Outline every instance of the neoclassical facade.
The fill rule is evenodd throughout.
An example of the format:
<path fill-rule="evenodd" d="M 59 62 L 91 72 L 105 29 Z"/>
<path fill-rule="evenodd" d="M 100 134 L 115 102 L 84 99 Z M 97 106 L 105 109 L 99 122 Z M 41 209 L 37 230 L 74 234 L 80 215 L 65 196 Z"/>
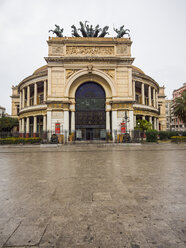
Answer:
<path fill-rule="evenodd" d="M 151 122 L 154 129 L 159 129 L 164 130 L 164 118 L 161 124 L 159 121 L 159 93 L 161 88 L 156 81 L 147 75 L 140 69 L 132 65 L 134 60 L 131 56 L 131 40 L 127 38 L 114 38 L 56 37 L 49 37 L 48 44 L 48 57 L 45 57 L 47 64 L 37 70 L 30 76 L 22 80 L 17 86 L 13 87 L 12 102 L 12 115 L 18 115 L 19 121 L 19 133 L 27 137 L 42 134 L 50 136 L 53 133 L 66 133 L 67 135 L 75 133 L 77 138 L 87 139 L 104 137 L 105 133 L 111 133 L 114 137 L 114 132 L 131 132 L 135 128 L 137 119 L 145 119 Z M 123 124 L 124 129 L 120 129 Z"/>

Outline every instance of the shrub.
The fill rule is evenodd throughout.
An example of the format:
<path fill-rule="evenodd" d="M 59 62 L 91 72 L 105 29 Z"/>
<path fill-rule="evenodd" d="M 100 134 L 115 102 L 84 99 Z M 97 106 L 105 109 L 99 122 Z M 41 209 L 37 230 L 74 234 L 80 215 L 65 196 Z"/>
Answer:
<path fill-rule="evenodd" d="M 183 131 L 182 136 L 186 136 L 186 131 Z"/>
<path fill-rule="evenodd" d="M 157 140 L 158 132 L 155 130 L 150 130 L 146 131 L 146 141 L 149 142 L 157 142 Z"/>
<path fill-rule="evenodd" d="M 39 143 L 41 142 L 41 138 L 37 137 L 35 138 L 20 138 L 11 137 L 7 138 L 0 138 L 0 144 L 24 144 L 31 143 L 29 144 Z"/>

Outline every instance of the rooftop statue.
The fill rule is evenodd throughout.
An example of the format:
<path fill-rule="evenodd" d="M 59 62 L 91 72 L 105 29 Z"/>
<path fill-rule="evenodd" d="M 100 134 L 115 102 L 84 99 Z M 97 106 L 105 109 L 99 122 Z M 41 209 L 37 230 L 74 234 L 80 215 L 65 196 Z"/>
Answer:
<path fill-rule="evenodd" d="M 49 30 L 49 32 L 53 32 L 54 35 L 55 33 L 57 37 L 63 37 L 63 34 L 62 34 L 64 30 L 63 28 L 59 28 L 61 27 L 55 24 L 55 27 L 57 27 L 53 30 Z"/>
<path fill-rule="evenodd" d="M 99 25 L 96 25 L 96 26 L 94 29 L 92 25 L 87 25 L 88 21 L 85 21 L 84 25 L 83 22 L 80 21 L 80 28 L 78 29 L 74 26 L 76 25 L 72 25 L 71 28 L 73 29 L 72 31 L 72 35 L 76 37 L 81 37 L 78 32 L 79 29 L 80 33 L 81 31 L 82 37 L 103 37 L 107 34 L 109 33 L 107 31 L 109 27 L 107 26 L 106 25 L 103 29 L 99 28 Z M 99 36 L 100 31 L 101 33 Z"/>
<path fill-rule="evenodd" d="M 119 30 L 114 28 L 113 27 L 114 30 L 117 34 L 117 38 L 122 38 L 126 33 L 130 39 L 130 33 L 129 35 L 130 30 L 128 29 L 124 29 L 124 25 L 122 25 Z"/>

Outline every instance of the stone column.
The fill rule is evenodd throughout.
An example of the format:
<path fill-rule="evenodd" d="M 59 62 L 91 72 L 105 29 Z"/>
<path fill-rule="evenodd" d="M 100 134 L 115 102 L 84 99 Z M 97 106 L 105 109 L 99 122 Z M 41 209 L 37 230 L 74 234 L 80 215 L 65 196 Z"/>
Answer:
<path fill-rule="evenodd" d="M 133 110 L 129 110 L 129 132 L 132 133 L 130 132 L 134 130 L 134 115 Z"/>
<path fill-rule="evenodd" d="M 52 112 L 51 111 L 47 111 L 47 126 L 48 138 L 50 141 L 52 130 Z"/>
<path fill-rule="evenodd" d="M 136 128 L 136 115 L 133 115 L 134 128 L 135 126 Z"/>
<path fill-rule="evenodd" d="M 157 127 L 157 131 L 159 131 L 159 121 L 158 117 L 156 123 Z"/>
<path fill-rule="evenodd" d="M 22 107 L 22 90 L 20 90 L 20 104 L 19 108 L 21 111 Z"/>
<path fill-rule="evenodd" d="M 47 116 L 45 115 L 43 115 L 43 138 L 46 139 L 47 137 Z"/>
<path fill-rule="evenodd" d="M 28 116 L 26 119 L 26 138 L 28 138 L 30 134 L 30 121 Z"/>
<path fill-rule="evenodd" d="M 30 86 L 27 86 L 27 107 L 30 106 Z"/>
<path fill-rule="evenodd" d="M 106 111 L 106 131 L 110 133 L 110 111 Z"/>
<path fill-rule="evenodd" d="M 22 135 L 22 121 L 23 120 L 19 119 L 19 137 L 23 136 Z"/>
<path fill-rule="evenodd" d="M 142 100 L 142 104 L 145 104 L 145 100 L 144 89 L 144 83 L 141 84 Z"/>
<path fill-rule="evenodd" d="M 156 89 L 155 93 L 156 103 L 155 107 L 158 109 L 158 94 Z"/>
<path fill-rule="evenodd" d="M 37 105 L 37 83 L 35 83 L 34 86 L 34 105 Z"/>
<path fill-rule="evenodd" d="M 46 101 L 47 87 L 47 81 L 45 79 L 44 84 L 44 103 Z"/>
<path fill-rule="evenodd" d="M 152 124 L 152 117 L 150 115 L 149 120 L 149 122 Z M 154 126 L 152 126 L 152 127 L 153 127 Z"/>
<path fill-rule="evenodd" d="M 156 103 L 155 94 L 155 88 L 153 88 L 153 107 L 156 107 Z"/>
<path fill-rule="evenodd" d="M 117 112 L 118 111 L 114 110 L 112 112 L 112 131 L 113 141 L 116 141 L 114 140 L 118 138 L 116 137 L 114 136 L 116 135 L 118 130 L 116 129 L 118 129 L 117 126 Z"/>
<path fill-rule="evenodd" d="M 155 116 L 154 118 L 154 129 L 157 130 L 157 124 L 156 121 L 157 123 L 157 118 Z"/>
<path fill-rule="evenodd" d="M 69 110 L 64 110 L 64 126 L 65 138 L 68 143 L 69 129 Z"/>
<path fill-rule="evenodd" d="M 25 121 L 24 123 L 24 118 L 22 118 L 22 129 L 21 127 L 22 131 L 22 137 L 24 137 L 25 127 L 24 129 L 25 125 L 24 127 Z"/>
<path fill-rule="evenodd" d="M 135 91 L 135 81 L 133 81 L 133 96 L 134 102 L 136 100 Z"/>
<path fill-rule="evenodd" d="M 148 92 L 149 102 L 149 106 L 152 106 L 151 97 L 151 86 L 148 87 Z"/>
<path fill-rule="evenodd" d="M 33 130 L 33 137 L 37 137 L 37 116 L 34 116 Z"/>
<path fill-rule="evenodd" d="M 25 88 L 23 88 L 22 91 L 22 108 L 26 107 L 25 106 Z"/>
<path fill-rule="evenodd" d="M 74 133 L 75 131 L 75 111 L 71 111 L 71 132 Z"/>

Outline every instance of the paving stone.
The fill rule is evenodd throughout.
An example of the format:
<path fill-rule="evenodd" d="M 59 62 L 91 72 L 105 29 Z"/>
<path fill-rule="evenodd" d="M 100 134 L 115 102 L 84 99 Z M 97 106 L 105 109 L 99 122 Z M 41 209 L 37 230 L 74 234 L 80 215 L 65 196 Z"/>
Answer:
<path fill-rule="evenodd" d="M 94 145 L 83 146 L 79 145 L 73 146 L 38 147 L 34 146 L 28 147 L 0 147 L 0 248 L 26 248 L 30 247 L 35 248 L 78 248 L 113 248 L 180 248 L 185 247 L 186 242 L 185 235 L 186 230 L 185 215 L 186 198 L 185 191 L 186 182 L 185 177 L 186 145 L 182 144 L 154 145 L 123 145 L 102 146 Z"/>

